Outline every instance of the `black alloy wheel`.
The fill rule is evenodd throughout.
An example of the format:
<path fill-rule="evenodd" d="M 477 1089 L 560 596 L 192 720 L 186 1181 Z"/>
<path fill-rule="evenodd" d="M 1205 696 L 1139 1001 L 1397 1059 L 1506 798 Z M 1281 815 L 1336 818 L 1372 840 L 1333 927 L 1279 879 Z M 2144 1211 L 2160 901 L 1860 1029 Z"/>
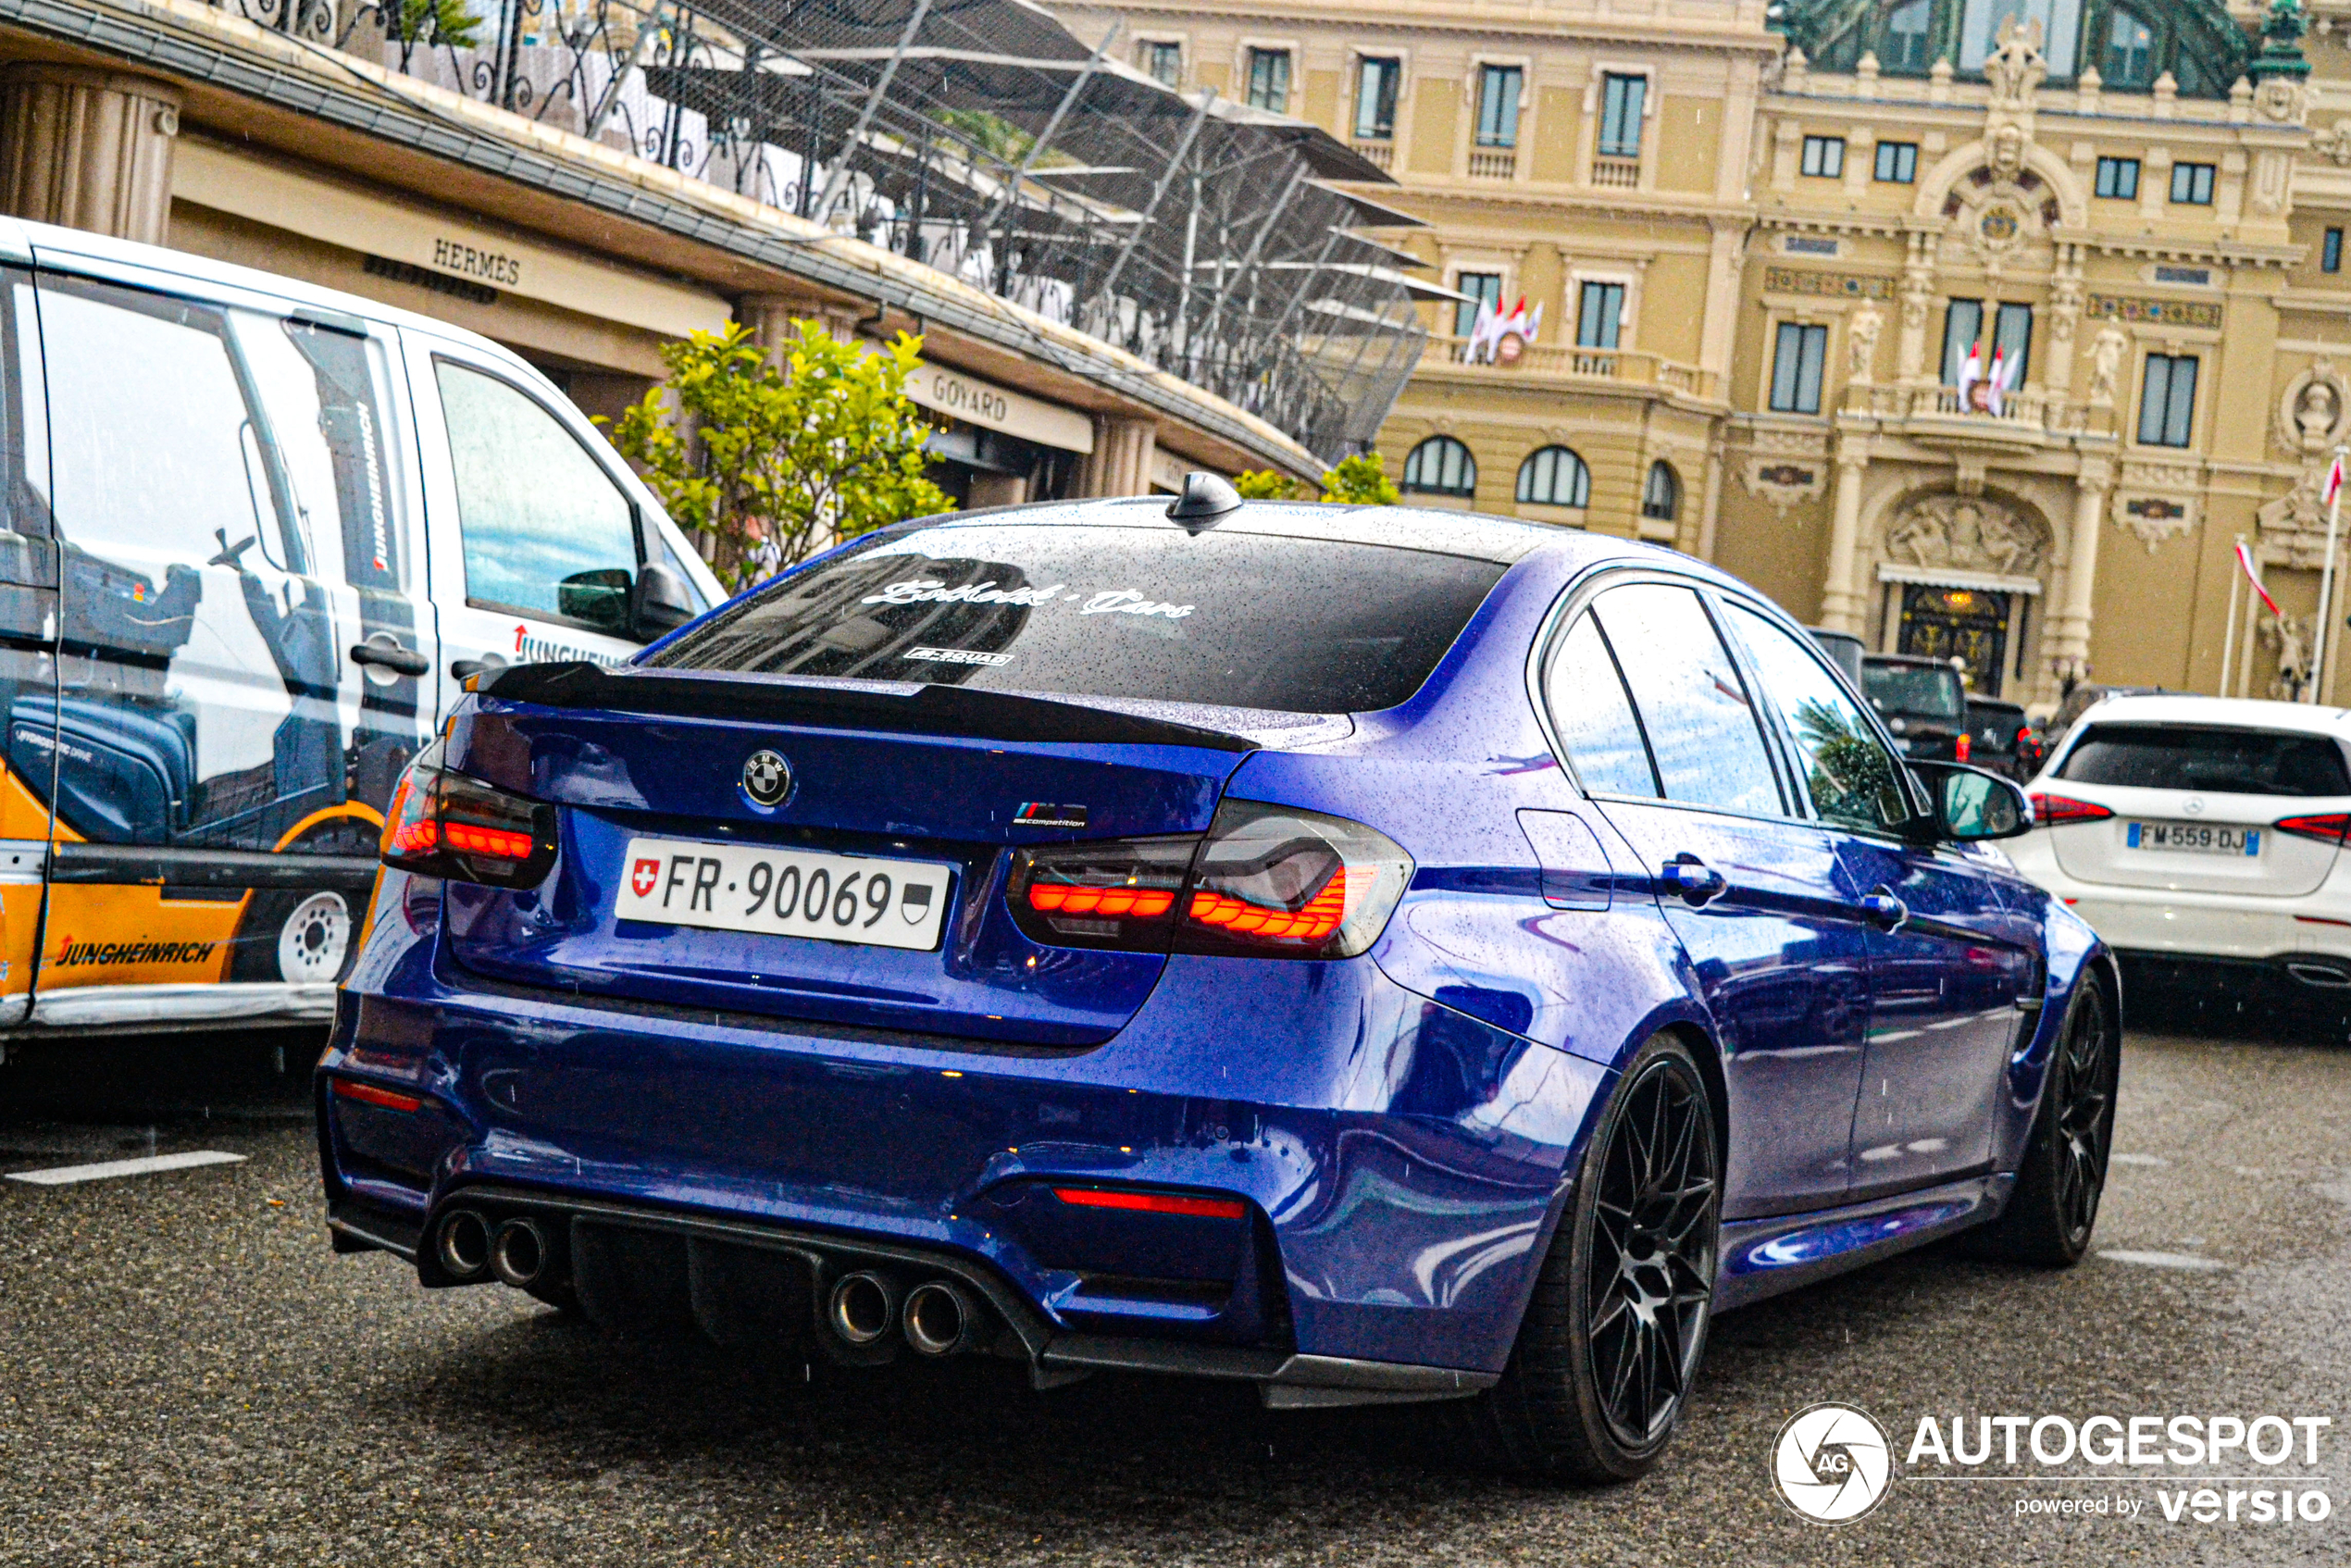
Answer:
<path fill-rule="evenodd" d="M 2047 1267 L 2071 1266 L 2088 1251 L 2108 1169 L 2119 1070 L 2120 1035 L 2109 997 L 2095 973 L 2081 977 L 2049 1059 L 2042 1099 L 2008 1205 L 1997 1220 L 1959 1238 L 1964 1250 L 1986 1257 Z"/>
<path fill-rule="evenodd" d="M 1721 1148 L 1714 1112 L 1704 1078 L 1686 1044 L 1662 1034 L 1648 1042 L 1626 1069 L 1584 1157 L 1571 1212 L 1561 1221 L 1500 1382 L 1467 1407 L 1469 1434 L 1491 1464 L 1514 1472 L 1602 1483 L 1633 1479 L 1655 1464 L 1673 1433 L 1703 1355 L 1719 1260 Z"/>

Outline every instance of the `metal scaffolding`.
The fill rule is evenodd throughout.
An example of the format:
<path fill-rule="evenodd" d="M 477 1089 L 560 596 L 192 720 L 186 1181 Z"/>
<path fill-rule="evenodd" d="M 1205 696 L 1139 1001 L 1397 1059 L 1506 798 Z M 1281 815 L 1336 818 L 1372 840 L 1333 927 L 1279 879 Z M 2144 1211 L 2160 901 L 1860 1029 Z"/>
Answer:
<path fill-rule="evenodd" d="M 1392 183 L 1387 175 L 1317 128 L 1202 93 L 1180 93 L 1114 57 L 1115 35 L 1090 48 L 1045 10 L 1017 0 L 217 0 L 253 19 L 601 141 L 887 248 L 1110 342 L 1266 420 L 1327 461 L 1369 445 L 1426 340 L 1412 298 L 1444 292 L 1399 270 L 1410 258 L 1358 230 L 1418 222 L 1342 186 Z"/>

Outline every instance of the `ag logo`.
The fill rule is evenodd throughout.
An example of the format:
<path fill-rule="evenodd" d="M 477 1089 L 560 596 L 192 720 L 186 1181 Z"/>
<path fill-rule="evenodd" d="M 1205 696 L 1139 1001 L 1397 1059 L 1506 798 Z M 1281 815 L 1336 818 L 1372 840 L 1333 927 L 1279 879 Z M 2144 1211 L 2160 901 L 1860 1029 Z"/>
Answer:
<path fill-rule="evenodd" d="M 1853 1522 L 1870 1513 L 1885 1497 L 1892 1480 L 1889 1441 L 1884 1429 L 1866 1412 L 1840 1403 L 1822 1402 L 1800 1411 L 1784 1425 L 1775 1443 L 1773 1459 L 1774 1482 L 1782 1498 L 1796 1512 L 1811 1522 L 1830 1526 Z"/>
<path fill-rule="evenodd" d="M 660 873 L 661 864 L 657 858 L 641 858 L 633 863 L 630 878 L 632 890 L 640 898 L 649 896 L 656 883 Z"/>
<path fill-rule="evenodd" d="M 744 764 L 741 779 L 742 789 L 750 800 L 758 806 L 772 807 L 780 804 L 791 790 L 792 773 L 787 762 L 775 751 L 764 749 L 752 754 Z"/>

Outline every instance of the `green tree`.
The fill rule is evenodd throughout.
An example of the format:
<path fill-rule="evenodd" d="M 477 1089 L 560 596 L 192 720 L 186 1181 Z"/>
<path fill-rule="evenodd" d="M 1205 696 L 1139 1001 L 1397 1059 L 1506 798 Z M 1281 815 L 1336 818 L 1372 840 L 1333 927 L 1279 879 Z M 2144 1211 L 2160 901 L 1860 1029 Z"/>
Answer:
<path fill-rule="evenodd" d="M 951 510 L 953 502 L 926 477 L 925 442 L 933 430 L 903 391 L 916 365 L 922 340 L 902 332 L 879 354 L 868 353 L 813 321 L 802 321 L 778 368 L 740 324 L 715 334 L 700 331 L 662 350 L 671 376 L 622 416 L 613 432 L 616 446 L 637 465 L 675 520 L 693 537 L 723 582 L 736 589 L 792 566 L 831 544 L 907 517 Z M 670 406 L 691 419 L 691 434 L 670 417 Z"/>
<path fill-rule="evenodd" d="M 1322 476 L 1323 502 L 1363 505 L 1393 505 L 1400 500 L 1400 492 L 1386 474 L 1381 458 L 1376 451 L 1348 457 Z"/>
<path fill-rule="evenodd" d="M 1244 501 L 1289 500 L 1298 498 L 1299 484 L 1294 479 L 1274 470 L 1246 470 L 1234 474 L 1232 483 Z"/>
<path fill-rule="evenodd" d="M 401 0 L 382 11 L 386 31 L 401 46 L 401 68 L 405 71 L 417 48 L 424 47 L 472 48 L 479 44 L 480 19 L 469 9 L 464 0 Z"/>

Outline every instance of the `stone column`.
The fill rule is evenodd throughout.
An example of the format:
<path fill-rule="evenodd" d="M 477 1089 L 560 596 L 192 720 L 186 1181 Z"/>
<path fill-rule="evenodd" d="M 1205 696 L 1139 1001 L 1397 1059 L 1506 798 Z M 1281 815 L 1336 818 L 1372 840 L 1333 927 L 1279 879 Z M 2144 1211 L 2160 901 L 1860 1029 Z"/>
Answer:
<path fill-rule="evenodd" d="M 133 74 L 37 62 L 19 62 L 0 70 L 0 209 L 17 217 L 157 245 L 168 240 L 173 154 L 182 100 L 180 89 L 166 81 Z"/>
<path fill-rule="evenodd" d="M 1933 262 L 1925 233 L 1912 233 L 1900 292 L 1900 331 L 1897 343 L 1897 380 L 1907 386 L 1920 380 L 1924 365 L 1933 286 Z"/>
<path fill-rule="evenodd" d="M 2050 659 L 2051 670 L 2060 686 L 2086 679 L 2090 672 L 2088 654 L 2102 517 L 2112 479 L 2112 464 L 2107 457 L 2084 458 L 2079 475 L 2067 568 L 2066 600 L 2057 626 Z"/>
<path fill-rule="evenodd" d="M 1133 496 L 1150 494 L 1150 478 L 1156 449 L 1156 427 L 1154 421 L 1098 416 L 1095 419 L 1095 448 L 1086 460 L 1080 492 L 1087 497 Z"/>
<path fill-rule="evenodd" d="M 751 294 L 740 298 L 735 314 L 738 322 L 752 329 L 755 342 L 763 348 L 771 365 L 780 365 L 788 343 L 798 335 L 800 321 L 815 319 L 841 340 L 854 339 L 860 316 L 854 306 L 830 304 L 802 296 L 777 294 Z"/>
<path fill-rule="evenodd" d="M 1870 454 L 1868 440 L 1848 435 L 1840 436 L 1836 452 L 1836 473 L 1834 482 L 1832 535 L 1822 598 L 1820 623 L 1827 628 L 1862 635 L 1865 628 L 1865 604 L 1852 588 L 1859 548 L 1859 532 L 1862 486 Z"/>

